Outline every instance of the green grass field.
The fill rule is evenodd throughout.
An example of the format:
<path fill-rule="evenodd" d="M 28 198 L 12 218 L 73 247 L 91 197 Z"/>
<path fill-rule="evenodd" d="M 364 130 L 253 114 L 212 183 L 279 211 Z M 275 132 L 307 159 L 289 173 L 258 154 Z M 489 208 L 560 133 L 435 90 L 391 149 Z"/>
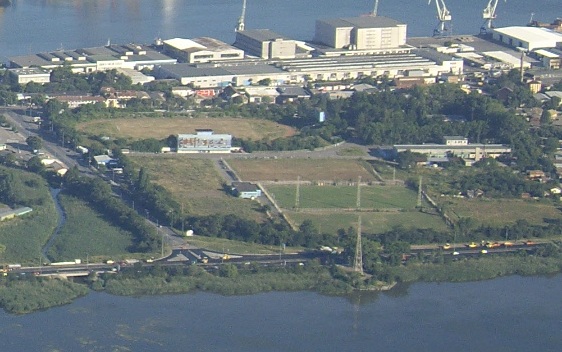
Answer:
<path fill-rule="evenodd" d="M 218 238 L 199 236 L 187 237 L 188 244 L 218 252 L 224 252 L 234 254 L 278 254 L 280 250 L 279 246 L 275 246 L 258 244 L 232 240 L 222 238 Z M 302 250 L 300 247 L 286 247 L 284 252 L 290 253 Z"/>
<path fill-rule="evenodd" d="M 112 225 L 104 219 L 102 215 L 90 208 L 86 202 L 71 196 L 61 195 L 61 202 L 65 212 L 67 220 L 61 231 L 52 246 L 48 254 L 55 261 L 66 261 L 79 258 L 85 261 L 88 255 L 93 262 L 96 258 L 121 257 L 125 256 L 129 253 L 128 247 L 132 245 L 133 238 L 132 234 L 117 227 Z"/>
<path fill-rule="evenodd" d="M 306 219 L 311 220 L 316 227 L 322 232 L 333 233 L 339 229 L 357 228 L 358 218 L 361 214 L 362 224 L 362 232 L 367 233 L 382 233 L 391 229 L 396 226 L 401 226 L 405 228 L 431 228 L 440 231 L 445 231 L 447 227 L 439 216 L 422 213 L 417 211 L 403 212 L 365 212 L 357 213 L 353 212 L 339 213 L 315 214 L 305 213 L 290 211 L 284 213 L 299 226 Z"/>
<path fill-rule="evenodd" d="M 178 203 L 183 204 L 185 215 L 192 215 L 236 214 L 242 217 L 261 221 L 265 220 L 265 214 L 259 211 L 259 204 L 254 201 L 236 198 L 226 193 L 223 189 L 222 184 L 223 180 L 218 173 L 213 161 L 205 159 L 194 159 L 187 156 L 166 156 L 162 155 L 154 156 L 135 156 L 131 155 L 130 158 L 139 169 L 142 165 L 148 172 L 151 180 L 164 187 L 170 192 Z"/>
<path fill-rule="evenodd" d="M 6 221 L 0 222 L 0 244 L 6 245 L 6 251 L 0 254 L 0 262 L 7 263 L 38 264 L 42 248 L 56 227 L 58 216 L 52 199 L 46 181 L 37 175 L 22 171 L 15 170 L 18 176 L 23 182 L 22 192 L 25 199 L 29 199 L 33 204 L 28 205 L 34 210 L 29 214 Z"/>
<path fill-rule="evenodd" d="M 532 224 L 545 224 L 545 219 L 562 219 L 562 213 L 556 205 L 532 200 L 510 199 L 466 199 L 452 198 L 448 197 L 446 200 L 438 199 L 438 202 L 446 204 L 447 213 L 453 216 L 453 219 L 461 217 L 470 217 L 480 224 L 496 226 L 501 226 L 515 223 L 518 220 L 525 220 Z"/>
<path fill-rule="evenodd" d="M 358 160 L 340 159 L 231 159 L 227 162 L 238 174 L 243 181 L 296 181 L 299 176 L 301 180 L 314 181 L 349 181 L 356 182 L 360 175 L 363 183 L 377 180 L 374 174 L 366 168 L 367 164 Z"/>
<path fill-rule="evenodd" d="M 307 186 L 301 185 L 299 190 L 300 196 L 299 207 L 304 208 L 356 208 L 357 187 L 353 186 Z M 406 209 L 412 209 L 416 206 L 417 198 L 416 192 L 400 186 L 362 186 L 360 191 L 361 195 L 361 208 L 389 209 L 393 208 Z M 276 202 L 283 208 L 293 208 L 295 204 L 296 185 L 286 186 L 281 186 L 271 185 L 266 187 L 270 193 L 274 195 Z"/>

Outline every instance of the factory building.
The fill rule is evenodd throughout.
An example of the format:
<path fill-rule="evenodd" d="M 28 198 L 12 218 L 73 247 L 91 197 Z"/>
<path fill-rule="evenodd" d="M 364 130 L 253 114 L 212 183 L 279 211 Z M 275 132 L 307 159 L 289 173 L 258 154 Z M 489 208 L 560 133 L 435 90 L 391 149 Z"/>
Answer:
<path fill-rule="evenodd" d="M 175 58 L 180 62 L 189 63 L 201 63 L 215 61 L 233 60 L 244 59 L 244 51 L 236 48 L 228 44 L 216 39 L 208 37 L 190 39 L 176 38 L 163 41 L 163 49 L 165 54 Z"/>
<path fill-rule="evenodd" d="M 368 76 L 372 77 L 385 76 L 392 78 L 399 76 L 410 76 L 415 75 L 419 78 L 434 78 L 446 73 L 463 74 L 463 61 L 453 58 L 446 59 L 441 58 L 439 63 L 417 54 L 411 52 L 407 54 L 385 55 L 367 55 L 332 57 L 296 58 L 268 63 L 264 61 L 260 62 L 232 62 L 216 64 L 204 64 L 192 65 L 188 64 L 164 65 L 155 70 L 157 77 L 161 79 L 171 78 L 179 80 L 182 85 L 191 85 L 196 88 L 224 87 L 229 85 L 244 86 L 255 84 L 264 79 L 271 79 L 271 85 L 298 84 L 307 81 L 335 81 L 347 79 L 354 79 Z"/>
<path fill-rule="evenodd" d="M 46 52 L 32 55 L 18 56 L 8 58 L 10 68 L 19 68 L 40 67 L 44 69 L 49 70 L 66 65 L 70 66 L 73 72 L 78 73 L 85 73 L 122 68 L 136 69 L 151 68 L 157 65 L 177 63 L 177 60 L 169 57 L 145 46 L 133 44 L 126 44 L 124 45 L 111 45 L 100 47 L 84 48 L 68 51 L 62 51 Z"/>
<path fill-rule="evenodd" d="M 290 74 L 275 66 L 264 63 L 250 63 L 236 62 L 238 63 L 216 65 L 214 64 L 201 64 L 195 65 L 187 64 L 165 65 L 160 66 L 155 72 L 158 78 L 164 79 L 168 78 L 177 79 L 183 85 L 190 85 L 196 88 L 203 88 L 224 87 L 229 85 L 242 86 L 250 85 L 264 79 L 269 79 L 273 85 L 278 85 L 283 84 L 290 79 Z"/>
<path fill-rule="evenodd" d="M 34 67 L 24 68 L 10 69 L 8 70 L 10 77 L 15 83 L 24 85 L 31 82 L 41 84 L 50 82 L 50 73 L 40 68 Z"/>
<path fill-rule="evenodd" d="M 554 48 L 562 46 L 562 34 L 545 28 L 517 26 L 499 28 L 493 29 L 493 39 L 501 42 L 513 47 L 522 48 L 531 51 L 541 48 Z"/>
<path fill-rule="evenodd" d="M 406 39 L 407 25 L 390 18 L 379 16 L 365 16 L 361 17 L 316 20 L 315 42 L 337 49 L 362 50 L 372 50 L 397 48 L 406 45 Z"/>
<path fill-rule="evenodd" d="M 257 57 L 264 59 L 288 59 L 298 57 L 308 57 L 312 49 L 303 43 L 286 37 L 268 29 L 252 29 L 252 30 L 237 31 L 234 46 L 243 50 L 247 55 Z"/>

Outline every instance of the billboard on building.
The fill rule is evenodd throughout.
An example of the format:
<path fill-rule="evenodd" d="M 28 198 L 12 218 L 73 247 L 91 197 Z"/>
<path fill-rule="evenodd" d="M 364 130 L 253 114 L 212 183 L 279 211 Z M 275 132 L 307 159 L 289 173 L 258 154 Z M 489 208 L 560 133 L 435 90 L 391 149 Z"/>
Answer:
<path fill-rule="evenodd" d="M 199 131 L 195 134 L 178 134 L 178 145 L 177 152 L 180 153 L 207 152 L 211 153 L 222 152 L 230 152 L 232 139 L 232 136 L 227 134 L 215 134 L 211 131 Z"/>

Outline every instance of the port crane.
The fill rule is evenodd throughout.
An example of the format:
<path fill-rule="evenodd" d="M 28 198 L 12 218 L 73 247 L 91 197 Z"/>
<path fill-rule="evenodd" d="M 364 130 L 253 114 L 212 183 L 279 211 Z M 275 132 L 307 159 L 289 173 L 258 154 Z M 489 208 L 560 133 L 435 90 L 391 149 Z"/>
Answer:
<path fill-rule="evenodd" d="M 377 16 L 378 7 L 379 3 L 379 0 L 375 0 L 374 8 L 373 9 L 372 16 L 375 17 Z"/>
<path fill-rule="evenodd" d="M 434 36 L 438 36 L 445 35 L 449 32 L 450 34 L 450 24 L 448 25 L 446 24 L 452 20 L 452 17 L 450 12 L 447 8 L 444 0 L 434 0 L 436 5 L 437 15 L 439 22 L 438 26 L 434 30 Z M 429 0 L 428 5 L 431 4 L 431 0 Z"/>
<path fill-rule="evenodd" d="M 235 29 L 236 32 L 240 31 L 244 31 L 245 27 L 245 20 L 246 4 L 246 0 L 243 0 L 243 2 L 242 11 L 237 23 L 237 25 Z"/>
<path fill-rule="evenodd" d="M 483 34 L 487 33 L 488 28 L 489 29 L 494 28 L 493 23 L 493 21 L 496 17 L 496 10 L 499 0 L 489 0 L 487 6 L 484 8 L 483 13 L 483 18 L 485 21 L 481 28 L 480 32 Z"/>

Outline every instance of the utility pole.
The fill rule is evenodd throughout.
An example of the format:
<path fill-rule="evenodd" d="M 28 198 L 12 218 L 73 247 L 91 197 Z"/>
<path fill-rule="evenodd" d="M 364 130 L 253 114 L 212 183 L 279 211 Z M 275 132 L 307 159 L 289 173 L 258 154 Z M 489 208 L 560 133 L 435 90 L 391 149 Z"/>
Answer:
<path fill-rule="evenodd" d="M 355 272 L 359 272 L 362 276 L 363 272 L 362 249 L 361 236 L 361 216 L 359 216 L 358 221 L 358 228 L 357 232 L 356 249 L 355 254 L 354 265 L 353 269 Z"/>
<path fill-rule="evenodd" d="M 295 209 L 298 209 L 300 205 L 300 176 L 298 176 L 297 179 L 296 189 L 295 198 Z"/>
<path fill-rule="evenodd" d="M 417 204 L 416 206 L 421 209 L 422 205 L 422 176 L 419 177 L 418 192 Z"/>
<path fill-rule="evenodd" d="M 183 213 L 184 209 L 184 205 L 182 201 L 181 208 L 181 217 L 180 215 L 181 224 L 182 236 L 186 235 L 185 234 L 184 225 L 184 217 Z"/>
<path fill-rule="evenodd" d="M 361 176 L 358 176 L 357 187 L 357 192 L 356 207 L 358 211 L 361 207 Z"/>

